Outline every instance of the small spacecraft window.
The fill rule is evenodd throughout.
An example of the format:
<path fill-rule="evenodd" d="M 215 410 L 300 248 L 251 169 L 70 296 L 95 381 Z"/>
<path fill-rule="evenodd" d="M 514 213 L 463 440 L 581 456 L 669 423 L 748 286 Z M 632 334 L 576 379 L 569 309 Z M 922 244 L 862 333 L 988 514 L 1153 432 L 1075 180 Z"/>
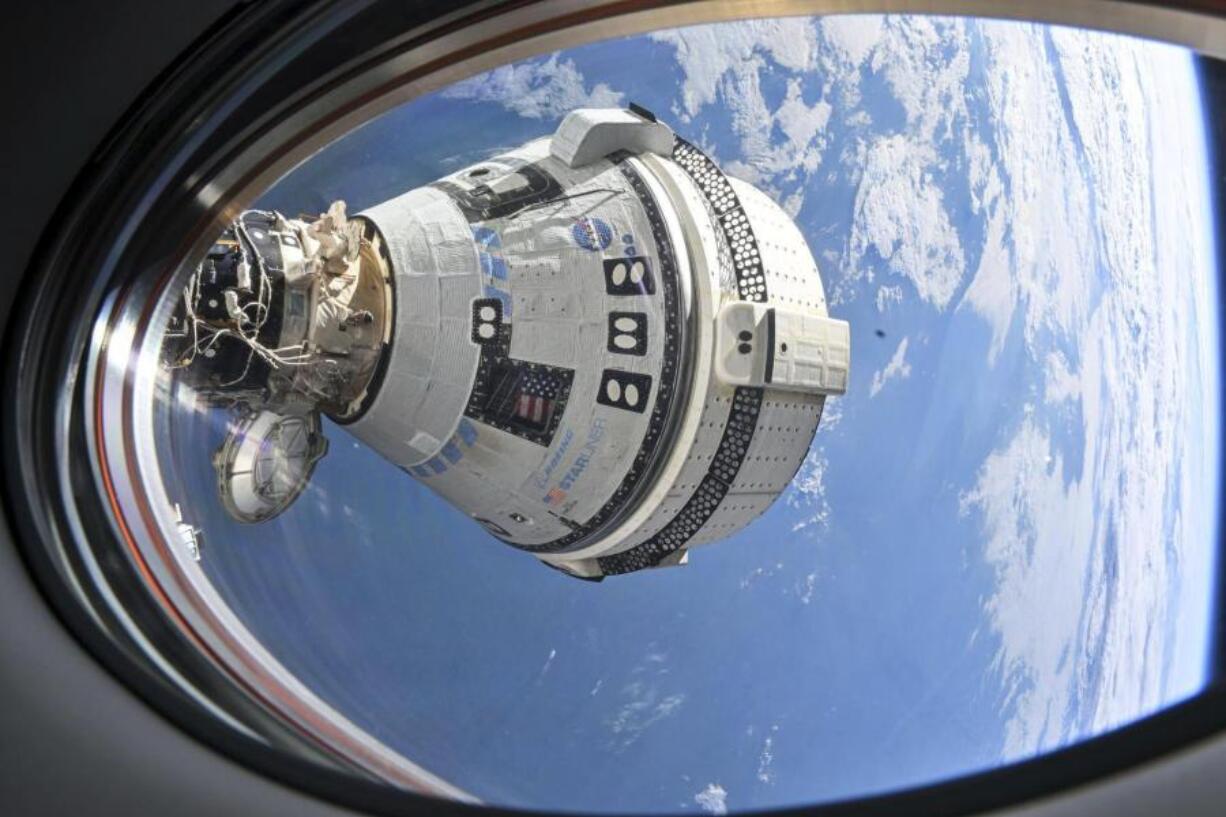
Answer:
<path fill-rule="evenodd" d="M 128 543 L 175 620 L 276 717 L 362 771 L 395 785 L 500 805 L 599 812 L 713 812 L 793 806 L 901 789 L 1007 764 L 1105 733 L 1202 692 L 1213 680 L 1220 480 L 1221 353 L 1216 209 L 1223 71 L 1180 48 L 1101 32 L 964 18 L 858 16 L 740 21 L 606 41 L 502 66 L 396 108 L 333 143 L 267 190 L 161 293 L 136 350 L 140 364 L 99 369 L 101 457 L 145 483 L 114 495 L 117 513 L 153 521 Z"/>

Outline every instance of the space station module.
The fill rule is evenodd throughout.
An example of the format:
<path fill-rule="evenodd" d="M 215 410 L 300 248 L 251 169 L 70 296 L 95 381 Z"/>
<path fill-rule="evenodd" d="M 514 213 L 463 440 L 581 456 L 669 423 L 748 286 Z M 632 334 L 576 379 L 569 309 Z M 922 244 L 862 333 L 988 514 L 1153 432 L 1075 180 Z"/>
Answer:
<path fill-rule="evenodd" d="M 321 414 L 434 491 L 503 542 L 575 577 L 590 579 L 685 562 L 689 549 L 734 535 L 766 510 L 788 486 L 806 457 L 827 397 L 845 392 L 850 366 L 849 326 L 830 317 L 818 267 L 799 230 L 784 210 L 751 184 L 729 177 L 706 155 L 642 108 L 573 110 L 552 134 L 349 216 L 339 203 L 317 220 L 260 211 L 243 212 L 194 273 L 168 337 L 168 365 L 207 400 L 235 407 L 241 417 L 213 459 L 223 502 L 235 519 L 261 523 L 286 510 L 301 492 L 326 449 Z M 213 343 L 201 359 L 201 337 Z"/>

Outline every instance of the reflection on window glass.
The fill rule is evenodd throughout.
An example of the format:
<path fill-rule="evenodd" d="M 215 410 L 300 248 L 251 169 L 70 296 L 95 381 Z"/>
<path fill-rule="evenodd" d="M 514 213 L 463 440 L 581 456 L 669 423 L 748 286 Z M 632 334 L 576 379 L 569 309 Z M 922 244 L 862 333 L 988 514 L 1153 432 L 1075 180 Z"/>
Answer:
<path fill-rule="evenodd" d="M 1218 506 L 1219 367 L 1215 250 L 1203 105 L 1195 60 L 1184 50 L 1116 36 L 1014 23 L 866 16 L 736 22 L 608 41 L 502 67 L 396 109 L 333 144 L 276 185 L 216 243 L 168 318 L 154 422 L 161 475 L 199 558 L 181 562 L 284 671 L 369 739 L 488 803 L 548 808 L 710 812 L 802 804 L 920 784 L 1024 758 L 1112 729 L 1194 693 L 1207 684 Z M 565 166 L 544 142 L 574 109 L 623 109 L 593 162 Z M 590 543 L 630 524 L 641 534 L 612 553 Z M 668 455 L 684 443 L 697 453 L 675 473 Z"/>

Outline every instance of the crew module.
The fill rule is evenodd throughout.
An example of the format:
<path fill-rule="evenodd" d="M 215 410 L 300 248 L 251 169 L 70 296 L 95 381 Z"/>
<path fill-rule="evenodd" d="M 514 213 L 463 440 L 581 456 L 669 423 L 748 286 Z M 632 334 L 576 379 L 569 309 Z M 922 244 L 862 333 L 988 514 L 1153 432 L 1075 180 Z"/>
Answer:
<path fill-rule="evenodd" d="M 849 326 L 829 316 L 818 268 L 799 230 L 783 210 L 754 186 L 727 176 L 708 157 L 642 108 L 573 110 L 553 134 L 350 216 L 340 201 L 319 218 L 302 219 L 256 210 L 241 213 L 190 278 L 163 345 L 165 366 L 208 403 L 233 407 L 239 418 L 213 459 L 222 501 L 234 519 L 259 524 L 281 513 L 299 496 L 326 450 L 321 414 L 438 493 L 498 538 L 573 576 L 589 579 L 685 562 L 690 548 L 727 537 L 760 516 L 789 484 L 806 456 L 827 396 L 844 393 L 850 366 Z"/>

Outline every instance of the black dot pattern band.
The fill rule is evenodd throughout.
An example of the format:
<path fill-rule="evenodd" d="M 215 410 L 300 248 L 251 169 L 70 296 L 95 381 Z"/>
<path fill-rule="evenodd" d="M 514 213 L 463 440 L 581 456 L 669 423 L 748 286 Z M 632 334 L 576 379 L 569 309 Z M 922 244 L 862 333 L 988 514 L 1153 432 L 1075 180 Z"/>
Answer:
<path fill-rule="evenodd" d="M 687 502 L 661 530 L 644 542 L 623 552 L 596 559 L 602 575 L 616 575 L 653 567 L 691 540 L 713 515 L 728 492 L 746 456 L 757 423 L 764 390 L 756 387 L 737 387 L 720 441 L 707 472 Z M 766 302 L 767 294 L 764 272 L 752 227 L 738 197 L 724 173 L 697 148 L 678 137 L 674 147 L 673 159 L 692 178 L 716 213 L 720 229 L 731 251 L 739 298 L 746 301 Z"/>
<path fill-rule="evenodd" d="M 736 388 L 728 420 L 711 465 L 695 491 L 677 514 L 657 533 L 645 542 L 621 553 L 599 558 L 598 563 L 604 575 L 627 573 L 655 566 L 667 556 L 683 546 L 701 529 L 714 513 L 728 492 L 743 461 L 755 428 L 762 400 L 762 388 Z"/>
<path fill-rule="evenodd" d="M 720 168 L 700 150 L 684 140 L 677 137 L 672 158 L 693 180 L 708 201 L 717 216 L 718 222 L 732 255 L 733 268 L 740 300 L 764 303 L 767 299 L 766 281 L 758 245 L 747 215 L 730 182 Z"/>

